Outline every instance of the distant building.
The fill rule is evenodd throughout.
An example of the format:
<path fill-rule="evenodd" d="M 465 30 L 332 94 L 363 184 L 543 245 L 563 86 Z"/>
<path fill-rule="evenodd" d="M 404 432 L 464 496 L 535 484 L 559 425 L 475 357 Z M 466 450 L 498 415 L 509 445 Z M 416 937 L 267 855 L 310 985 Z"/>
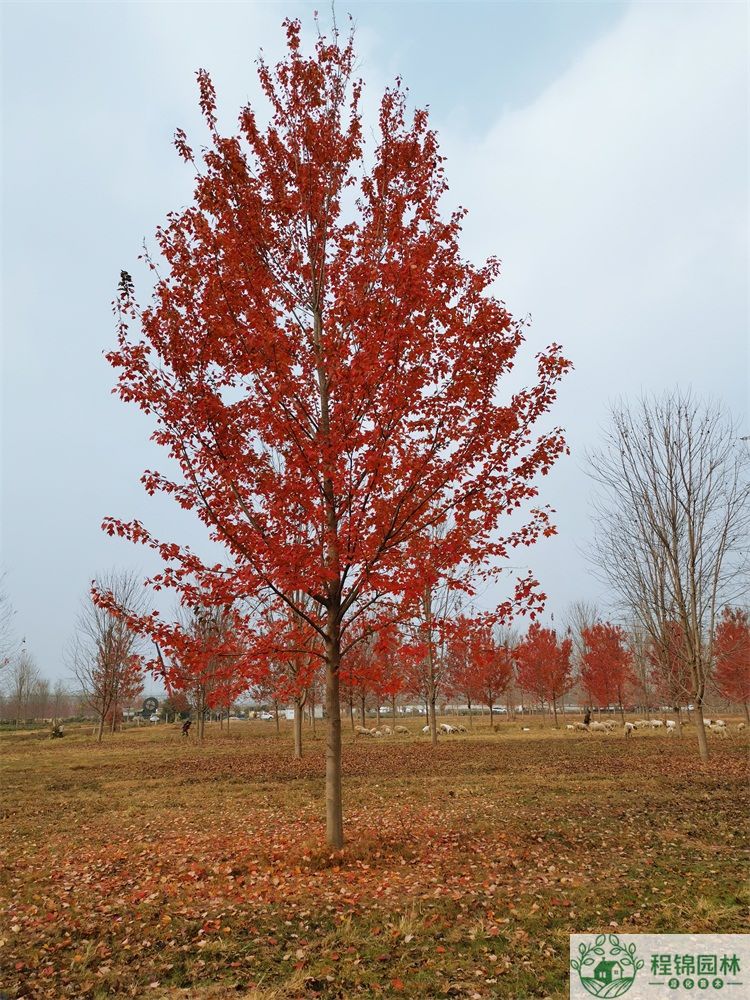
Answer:
<path fill-rule="evenodd" d="M 315 719 L 323 719 L 323 706 L 316 704 L 314 707 L 314 715 Z M 294 721 L 294 707 L 287 707 L 284 711 L 285 718 L 289 721 Z"/>

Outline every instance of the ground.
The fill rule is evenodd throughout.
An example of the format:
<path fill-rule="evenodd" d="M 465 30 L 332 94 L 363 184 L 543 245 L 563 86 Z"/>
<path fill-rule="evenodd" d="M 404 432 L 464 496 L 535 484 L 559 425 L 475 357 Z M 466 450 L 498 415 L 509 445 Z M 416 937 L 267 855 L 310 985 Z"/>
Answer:
<path fill-rule="evenodd" d="M 40 733 L 2 735 L 0 986 L 11 997 L 277 998 L 566 998 L 569 932 L 736 932 L 748 930 L 743 846 L 748 812 L 746 739 L 712 739 L 710 762 L 699 763 L 694 734 L 678 738 L 643 732 L 633 737 L 575 734 L 533 724 L 530 734 L 509 723 L 442 740 L 434 751 L 425 736 L 348 741 L 345 750 L 346 849 L 339 853 L 323 848 L 323 740 L 308 741 L 302 761 L 292 759 L 291 736 L 275 738 L 272 723 L 237 723 L 229 735 L 212 726 L 203 745 L 180 738 L 179 727 L 163 726 L 109 736 L 99 748 L 86 730 L 52 741 Z"/>

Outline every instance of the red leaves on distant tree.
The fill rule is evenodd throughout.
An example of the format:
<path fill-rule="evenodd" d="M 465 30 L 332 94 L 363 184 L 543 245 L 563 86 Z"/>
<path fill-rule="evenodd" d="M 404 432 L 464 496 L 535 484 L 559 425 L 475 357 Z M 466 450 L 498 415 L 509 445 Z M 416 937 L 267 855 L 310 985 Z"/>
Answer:
<path fill-rule="evenodd" d="M 591 704 L 603 708 L 613 704 L 618 704 L 622 715 L 626 689 L 632 680 L 631 667 L 632 658 L 625 631 L 620 627 L 608 622 L 598 622 L 593 625 L 582 629 L 581 634 L 584 646 L 581 668 L 581 681 Z"/>
<path fill-rule="evenodd" d="M 482 693 L 480 689 L 480 679 L 478 666 L 473 655 L 470 644 L 463 635 L 450 640 L 448 644 L 447 657 L 447 684 L 450 688 L 454 696 L 462 697 L 466 701 L 469 712 L 470 725 L 473 725 L 472 706 L 481 703 Z"/>
<path fill-rule="evenodd" d="M 689 665 L 689 653 L 686 642 L 684 630 L 679 621 L 667 619 L 663 622 L 659 634 L 650 636 L 647 653 L 653 668 L 652 673 L 655 690 L 661 702 L 673 707 L 677 712 L 690 696 L 692 688 Z"/>
<path fill-rule="evenodd" d="M 203 738 L 205 715 L 210 710 L 228 708 L 234 700 L 248 688 L 250 652 L 247 639 L 243 635 L 244 619 L 227 608 L 196 605 L 189 611 L 185 611 L 181 621 L 170 626 L 165 625 L 151 633 L 169 654 L 167 662 L 162 657 L 161 647 L 157 646 L 158 669 L 170 692 L 182 691 L 188 695 L 196 712 L 199 738 Z"/>
<path fill-rule="evenodd" d="M 496 641 L 490 624 L 466 620 L 458 636 L 449 642 L 448 656 L 450 685 L 455 692 L 466 698 L 470 711 L 472 703 L 487 705 L 490 712 L 490 726 L 493 721 L 493 709 L 513 678 L 513 657 L 511 648 Z"/>
<path fill-rule="evenodd" d="M 514 678 L 513 650 L 507 646 L 493 641 L 491 633 L 485 642 L 481 643 L 475 655 L 478 668 L 478 689 L 481 694 L 482 703 L 488 706 L 490 714 L 490 726 L 493 722 L 493 709 Z"/>
<path fill-rule="evenodd" d="M 503 535 L 503 518 L 537 497 L 536 475 L 546 474 L 565 447 L 561 429 L 533 430 L 555 401 L 557 383 L 570 366 L 555 345 L 537 355 L 537 379 L 526 389 L 500 391 L 523 339 L 523 327 L 490 292 L 501 271 L 497 259 L 475 266 L 464 260 L 459 244 L 463 210 L 444 216 L 439 205 L 447 190 L 442 157 L 424 109 L 407 116 L 406 94 L 399 82 L 381 97 L 374 150 L 365 151 L 353 41 L 319 35 L 312 55 L 303 55 L 299 22 L 286 21 L 288 56 L 273 70 L 260 61 L 260 82 L 272 108 L 267 126 L 249 106 L 240 113 L 238 134 L 226 137 L 218 132 L 214 87 L 207 73 L 199 72 L 200 101 L 210 138 L 201 165 L 181 130 L 175 147 L 197 175 L 193 204 L 172 214 L 156 235 L 164 262 L 150 262 L 155 280 L 153 305 L 140 311 L 129 274 L 123 273 L 119 291 L 119 347 L 107 357 L 119 373 L 117 392 L 157 421 L 153 438 L 180 467 L 181 477 L 148 470 L 142 480 L 148 493 L 163 492 L 197 515 L 227 554 L 226 565 L 208 564 L 183 545 L 158 540 L 138 521 L 105 520 L 105 530 L 156 550 L 166 564 L 151 584 L 175 589 L 184 604 L 222 605 L 263 595 L 291 606 L 320 638 L 326 665 L 328 843 L 342 846 L 339 668 L 353 622 L 366 610 L 377 626 L 397 617 L 425 591 L 425 567 L 439 581 L 463 563 L 478 566 L 485 578 L 495 575 L 513 547 L 554 532 L 546 510 L 534 509 Z M 530 577 L 501 608 L 503 615 L 540 606 Z M 161 620 L 149 614 L 130 624 L 158 639 Z M 437 545 L 430 530 L 437 524 L 445 529 Z"/>
<path fill-rule="evenodd" d="M 748 705 L 750 701 L 750 622 L 747 611 L 739 608 L 726 608 L 723 613 L 716 628 L 714 645 L 715 659 L 714 681 L 721 694 L 730 701 L 742 704 L 747 724 L 750 724 Z"/>
<path fill-rule="evenodd" d="M 543 628 L 538 622 L 534 622 L 529 628 L 526 636 L 517 646 L 514 652 L 518 684 L 524 690 L 538 698 L 541 703 L 551 705 L 554 713 L 555 724 L 557 727 L 557 702 L 564 693 L 569 690 L 573 683 L 571 662 L 572 640 L 568 638 L 558 641 L 556 633 L 552 628 Z"/>

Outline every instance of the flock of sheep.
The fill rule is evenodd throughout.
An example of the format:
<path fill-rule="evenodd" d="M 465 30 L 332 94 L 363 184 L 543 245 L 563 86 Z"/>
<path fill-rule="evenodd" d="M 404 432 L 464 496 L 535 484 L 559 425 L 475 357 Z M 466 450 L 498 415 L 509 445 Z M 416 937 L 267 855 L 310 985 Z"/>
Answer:
<path fill-rule="evenodd" d="M 357 725 L 354 730 L 356 736 L 361 736 L 373 738 L 380 738 L 385 736 L 398 735 L 410 735 L 410 731 L 407 727 L 399 725 L 392 728 L 389 726 L 383 726 L 380 728 L 373 728 L 369 729 L 363 726 Z"/>
<path fill-rule="evenodd" d="M 678 734 L 679 728 L 675 720 L 652 719 L 633 722 L 624 722 L 623 726 L 625 737 L 631 737 L 636 730 L 645 729 L 665 729 L 667 735 L 672 736 Z M 368 728 L 357 724 L 355 728 L 355 736 L 378 738 L 389 736 L 410 735 L 410 730 L 401 724 L 391 727 L 386 725 L 379 728 Z M 612 719 L 601 721 L 592 721 L 587 725 L 581 721 L 564 726 L 569 731 L 582 731 L 590 734 L 595 732 L 612 733 L 618 726 Z M 724 720 L 703 719 L 706 729 L 723 737 L 731 735 L 729 728 Z M 464 734 L 468 731 L 465 726 L 442 723 L 438 726 L 438 731 L 443 734 Z M 738 732 L 744 731 L 746 723 L 742 722 L 736 726 Z M 430 734 L 430 725 L 425 725 L 420 732 Z M 521 732 L 531 732 L 531 727 L 523 727 Z"/>
<path fill-rule="evenodd" d="M 625 736 L 630 737 L 637 729 L 665 729 L 667 735 L 672 736 L 678 734 L 680 728 L 675 720 L 668 720 L 652 719 L 633 722 L 624 722 L 623 727 Z M 617 724 L 611 720 L 593 721 L 588 726 L 581 722 L 566 725 L 567 730 L 577 730 L 590 732 L 611 732 L 615 730 Z M 724 720 L 703 719 L 706 729 L 725 738 L 731 733 Z M 745 723 L 739 723 L 737 727 L 738 732 L 742 732 L 745 728 Z"/>
<path fill-rule="evenodd" d="M 368 728 L 358 725 L 354 728 L 355 736 L 376 738 L 394 735 L 410 735 L 410 731 L 406 726 L 398 725 L 392 728 L 389 726 L 383 726 L 379 728 Z M 462 725 L 452 725 L 447 723 L 443 723 L 438 726 L 438 731 L 444 734 L 453 734 L 466 733 L 467 729 Z M 427 725 L 421 730 L 423 734 L 428 734 L 431 726 Z"/>

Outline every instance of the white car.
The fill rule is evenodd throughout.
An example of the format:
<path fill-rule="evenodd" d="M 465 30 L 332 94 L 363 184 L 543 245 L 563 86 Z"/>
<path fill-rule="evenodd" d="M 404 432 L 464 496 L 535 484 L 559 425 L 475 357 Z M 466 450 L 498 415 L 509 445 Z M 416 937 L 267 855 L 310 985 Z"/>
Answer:
<path fill-rule="evenodd" d="M 261 720 L 265 721 L 269 721 L 273 720 L 274 716 L 270 713 L 264 712 L 257 717 Z"/>
<path fill-rule="evenodd" d="M 148 720 L 153 723 L 157 723 L 161 720 L 157 714 L 152 714 Z"/>

